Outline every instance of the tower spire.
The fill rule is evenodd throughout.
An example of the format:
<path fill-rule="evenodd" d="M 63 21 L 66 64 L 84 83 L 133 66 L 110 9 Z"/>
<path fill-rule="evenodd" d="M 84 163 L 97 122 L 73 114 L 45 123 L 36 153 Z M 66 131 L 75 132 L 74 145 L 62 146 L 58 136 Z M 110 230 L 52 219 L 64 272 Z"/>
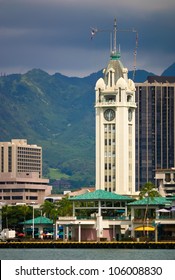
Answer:
<path fill-rule="evenodd" d="M 115 17 L 114 21 L 113 36 L 113 48 L 111 54 L 111 59 L 116 60 L 117 58 L 117 61 L 120 57 L 120 53 L 121 52 L 117 51 L 117 21 Z"/>
<path fill-rule="evenodd" d="M 115 17 L 114 22 L 114 29 L 113 33 L 114 31 L 113 38 L 114 36 L 113 43 L 113 52 L 116 53 L 117 51 L 117 45 L 116 41 L 117 31 L 117 22 Z"/>

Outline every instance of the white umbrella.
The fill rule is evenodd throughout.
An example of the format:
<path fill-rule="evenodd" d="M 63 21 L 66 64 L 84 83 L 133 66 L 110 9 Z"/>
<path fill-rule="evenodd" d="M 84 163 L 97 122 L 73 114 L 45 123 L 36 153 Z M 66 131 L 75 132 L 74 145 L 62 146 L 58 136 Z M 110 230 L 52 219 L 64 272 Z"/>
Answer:
<path fill-rule="evenodd" d="M 170 212 L 170 210 L 164 209 L 165 208 L 157 210 L 155 211 L 160 212 L 165 212 L 163 213 L 167 212 Z"/>
<path fill-rule="evenodd" d="M 175 211 L 175 206 L 172 206 L 171 211 Z"/>

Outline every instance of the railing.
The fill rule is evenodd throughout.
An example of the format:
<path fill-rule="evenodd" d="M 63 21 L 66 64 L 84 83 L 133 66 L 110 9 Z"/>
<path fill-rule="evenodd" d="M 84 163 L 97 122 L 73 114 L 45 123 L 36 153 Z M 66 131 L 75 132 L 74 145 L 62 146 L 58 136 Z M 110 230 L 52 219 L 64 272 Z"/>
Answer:
<path fill-rule="evenodd" d="M 169 216 L 165 216 L 161 215 L 161 216 L 154 218 L 148 218 L 148 222 L 151 223 L 153 221 L 157 220 L 161 220 L 165 219 L 166 220 L 175 220 L 175 217 Z M 144 219 L 142 218 L 135 218 L 134 217 L 133 222 L 139 223 L 143 223 L 144 221 Z"/>
<path fill-rule="evenodd" d="M 156 218 L 157 219 L 159 220 L 160 219 L 172 220 L 175 220 L 175 217 L 169 216 L 164 216 L 162 215 Z"/>
<path fill-rule="evenodd" d="M 77 220 L 95 220 L 96 218 L 97 217 L 83 216 L 76 216 Z"/>
<path fill-rule="evenodd" d="M 110 107 L 115 106 L 121 106 L 121 104 L 125 106 L 136 107 L 136 103 L 134 102 L 125 102 L 123 103 L 115 101 L 107 101 L 103 100 L 105 101 L 98 101 L 94 104 L 97 106 L 112 106 Z"/>
<path fill-rule="evenodd" d="M 156 220 L 154 219 L 156 218 L 148 218 L 148 222 L 147 220 L 144 221 L 144 218 L 134 218 L 132 221 L 132 222 L 137 223 L 143 223 L 144 222 L 150 224 L 151 223 Z"/>
<path fill-rule="evenodd" d="M 117 217 L 115 216 L 116 217 L 108 216 L 102 216 L 103 220 L 130 220 L 130 217 L 126 216 L 121 216 Z M 77 220 L 95 220 L 96 218 L 97 217 L 83 216 L 77 216 L 77 218 L 76 216 Z"/>
<path fill-rule="evenodd" d="M 103 219 L 106 220 L 130 220 L 130 217 L 126 216 L 121 216 L 115 217 L 117 216 L 113 217 L 109 216 L 104 216 Z"/>

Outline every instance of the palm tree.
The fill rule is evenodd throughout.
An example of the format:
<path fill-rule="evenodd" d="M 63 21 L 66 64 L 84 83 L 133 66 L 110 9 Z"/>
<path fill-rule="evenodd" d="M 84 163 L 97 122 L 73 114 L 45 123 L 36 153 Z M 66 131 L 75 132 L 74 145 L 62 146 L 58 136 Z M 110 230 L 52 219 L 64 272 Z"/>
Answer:
<path fill-rule="evenodd" d="M 58 207 L 58 215 L 61 216 L 72 216 L 73 214 L 73 206 L 71 201 L 69 201 L 68 197 L 63 197 L 65 198 L 61 198 L 63 199 L 57 203 Z"/>
<path fill-rule="evenodd" d="M 11 212 L 11 207 L 8 205 L 6 205 L 2 207 L 2 219 L 4 223 L 4 226 L 2 227 L 8 228 L 9 226 L 9 220 Z"/>
<path fill-rule="evenodd" d="M 57 205 L 52 202 L 45 200 L 43 204 L 42 204 L 40 208 L 42 211 L 42 212 L 47 218 L 52 219 L 53 213 L 56 209 L 57 207 L 55 206 Z"/>
<path fill-rule="evenodd" d="M 155 197 L 159 197 L 161 196 L 156 188 L 156 186 L 151 182 L 147 182 L 142 188 L 140 192 L 139 197 L 141 199 L 146 198 L 147 200 L 146 207 L 144 215 L 143 223 L 143 227 L 144 237 L 145 235 L 145 224 L 147 217 L 149 201 L 151 199 L 152 201 Z"/>

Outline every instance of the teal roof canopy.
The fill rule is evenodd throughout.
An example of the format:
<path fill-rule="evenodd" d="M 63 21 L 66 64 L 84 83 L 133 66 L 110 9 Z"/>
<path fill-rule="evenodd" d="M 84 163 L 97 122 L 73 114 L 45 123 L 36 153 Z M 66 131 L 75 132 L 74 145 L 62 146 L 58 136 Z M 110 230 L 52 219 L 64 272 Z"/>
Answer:
<path fill-rule="evenodd" d="M 149 197 L 149 198 L 147 197 L 145 198 L 143 198 L 143 199 L 128 203 L 129 206 L 139 206 L 154 205 L 171 205 L 171 201 L 170 201 L 164 197 L 155 197 L 153 198 Z"/>
<path fill-rule="evenodd" d="M 53 221 L 48 218 L 41 216 L 34 219 L 34 224 L 36 225 L 39 224 L 37 225 L 42 224 L 52 225 L 53 223 Z M 29 225 L 33 224 L 33 219 L 29 219 L 31 220 L 28 220 L 24 222 L 20 223 L 21 224 L 25 225 Z"/>
<path fill-rule="evenodd" d="M 88 192 L 84 194 L 69 198 L 69 200 L 76 201 L 80 201 L 85 200 L 83 201 L 96 200 L 106 200 L 127 201 L 132 201 L 133 199 L 128 196 L 121 195 L 106 191 L 102 190 L 97 190 L 93 192 Z"/>

